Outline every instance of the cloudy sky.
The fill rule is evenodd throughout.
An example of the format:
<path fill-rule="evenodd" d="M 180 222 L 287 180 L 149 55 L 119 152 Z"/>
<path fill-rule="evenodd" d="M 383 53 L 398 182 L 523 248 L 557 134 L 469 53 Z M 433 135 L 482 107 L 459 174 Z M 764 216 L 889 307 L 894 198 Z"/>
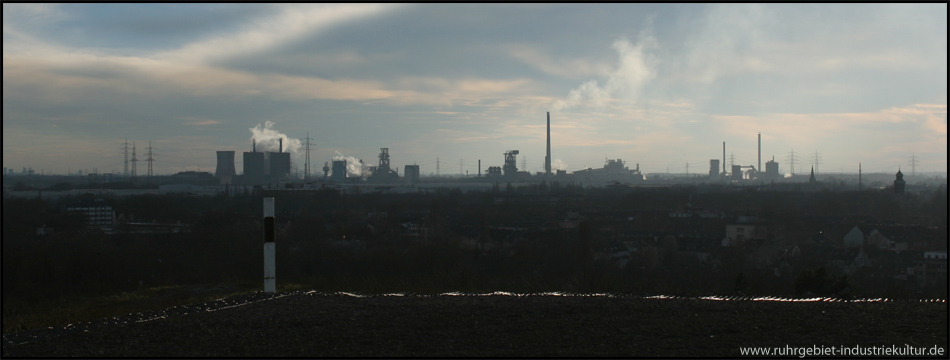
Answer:
<path fill-rule="evenodd" d="M 605 158 L 621 159 L 647 173 L 708 172 L 710 158 L 722 158 L 722 142 L 727 142 L 727 162 L 756 165 L 756 134 L 762 132 L 762 162 L 774 157 L 788 173 L 790 152 L 795 151 L 796 173 L 807 172 L 819 154 L 818 172 L 847 172 L 888 172 L 909 168 L 913 155 L 919 171 L 947 171 L 947 4 L 820 5 L 672 4 L 533 5 L 203 4 L 3 4 L 3 167 L 58 173 L 78 171 L 123 172 L 123 141 L 135 142 L 139 160 L 151 140 L 158 175 L 187 170 L 215 171 L 215 150 L 237 150 L 237 170 L 242 168 L 240 152 L 250 151 L 252 136 L 265 148 L 273 136 L 284 134 L 296 166 L 303 174 L 303 141 L 310 132 L 312 168 L 317 171 L 335 156 L 351 156 L 375 166 L 380 148 L 388 147 L 393 167 L 419 163 L 426 174 L 435 172 L 438 158 L 440 174 L 476 173 L 479 158 L 484 169 L 503 165 L 503 151 L 517 149 L 530 172 L 542 171 L 545 153 L 545 112 L 551 112 L 554 167 L 570 171 L 603 166 Z"/>

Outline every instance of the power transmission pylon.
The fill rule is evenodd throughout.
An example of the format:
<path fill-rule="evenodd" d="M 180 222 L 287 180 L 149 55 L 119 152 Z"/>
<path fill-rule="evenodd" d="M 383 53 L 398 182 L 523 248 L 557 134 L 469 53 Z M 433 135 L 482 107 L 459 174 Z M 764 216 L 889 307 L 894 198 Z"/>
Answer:
<path fill-rule="evenodd" d="M 153 163 L 155 160 L 152 155 L 157 155 L 159 154 L 153 152 L 153 146 L 152 148 L 149 140 L 148 152 L 146 161 L 148 162 L 148 165 L 147 175 L 150 179 L 153 175 Z"/>
<path fill-rule="evenodd" d="M 797 162 L 795 159 L 795 153 L 793 149 L 786 158 L 787 159 L 789 160 L 790 170 L 790 174 L 794 176 L 794 166 Z"/>
<path fill-rule="evenodd" d="M 139 160 L 136 157 L 136 155 L 135 144 L 133 140 L 132 153 L 132 158 L 130 161 L 132 162 L 131 171 L 131 177 L 136 177 L 137 173 L 136 168 L 136 164 Z"/>
<path fill-rule="evenodd" d="M 305 181 L 309 180 L 310 168 L 310 154 L 311 150 L 310 145 L 310 140 L 312 140 L 313 139 L 309 137 L 309 132 L 307 132 L 306 144 L 305 155 L 305 160 L 304 179 Z"/>
<path fill-rule="evenodd" d="M 124 169 L 123 176 L 128 178 L 129 174 L 129 157 L 128 159 L 129 144 L 126 137 L 124 144 L 123 142 L 124 158 Z"/>
<path fill-rule="evenodd" d="M 817 175 L 819 167 L 818 165 L 821 164 L 821 160 L 822 158 L 820 154 L 816 150 L 814 160 L 815 172 Z"/>
<path fill-rule="evenodd" d="M 912 169 L 912 175 L 915 176 L 916 176 L 916 166 L 918 162 L 917 161 L 914 153 L 912 153 L 911 162 L 910 162 Z"/>

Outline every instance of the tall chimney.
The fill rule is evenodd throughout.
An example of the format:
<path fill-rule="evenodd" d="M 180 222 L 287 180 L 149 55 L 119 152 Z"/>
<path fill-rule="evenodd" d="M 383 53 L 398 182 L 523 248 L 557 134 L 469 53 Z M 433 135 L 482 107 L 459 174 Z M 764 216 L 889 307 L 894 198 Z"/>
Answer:
<path fill-rule="evenodd" d="M 282 138 L 280 138 L 279 141 L 279 151 L 277 152 L 281 153 L 282 151 Z"/>
<path fill-rule="evenodd" d="M 757 171 L 761 171 L 761 134 L 759 131 L 758 136 L 758 164 L 756 169 Z"/>
<path fill-rule="evenodd" d="M 727 143 L 723 142 L 723 173 L 725 173 L 726 167 L 725 163 L 726 165 L 725 159 L 726 161 L 726 144 Z"/>
<path fill-rule="evenodd" d="M 481 177 L 481 162 L 479 158 L 478 163 L 478 177 Z"/>
<path fill-rule="evenodd" d="M 547 112 L 547 145 L 545 163 L 545 173 L 549 175 L 551 172 L 551 151 L 550 128 L 550 112 Z"/>
<path fill-rule="evenodd" d="M 256 140 L 254 139 L 252 139 L 252 152 L 256 152 Z"/>

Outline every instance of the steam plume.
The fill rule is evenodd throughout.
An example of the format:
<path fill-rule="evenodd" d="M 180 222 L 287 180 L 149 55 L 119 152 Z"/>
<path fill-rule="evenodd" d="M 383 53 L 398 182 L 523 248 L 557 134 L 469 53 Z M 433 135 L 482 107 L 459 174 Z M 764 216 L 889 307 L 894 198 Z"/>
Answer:
<path fill-rule="evenodd" d="M 300 140 L 291 138 L 284 134 L 273 129 L 275 123 L 266 120 L 264 124 L 258 124 L 254 127 L 249 129 L 252 134 L 251 139 L 256 141 L 257 152 L 277 152 L 279 149 L 279 139 L 283 138 L 283 151 L 292 153 L 295 158 L 297 157 L 302 145 Z"/>
<path fill-rule="evenodd" d="M 590 80 L 570 91 L 566 99 L 559 99 L 552 104 L 552 110 L 557 111 L 585 104 L 596 106 L 604 105 L 606 101 L 616 98 L 622 98 L 635 99 L 639 94 L 642 87 L 653 78 L 656 74 L 653 58 L 646 50 L 655 46 L 656 40 L 649 31 L 645 31 L 640 34 L 638 43 L 634 46 L 625 38 L 620 38 L 614 42 L 613 47 L 619 54 L 618 67 L 610 74 L 606 84 L 600 86 L 597 80 Z"/>
<path fill-rule="evenodd" d="M 347 174 L 348 177 L 367 177 L 371 175 L 367 167 L 360 163 L 359 159 L 352 156 L 344 155 L 337 151 L 336 152 L 337 155 L 332 158 L 334 160 L 346 160 Z"/>

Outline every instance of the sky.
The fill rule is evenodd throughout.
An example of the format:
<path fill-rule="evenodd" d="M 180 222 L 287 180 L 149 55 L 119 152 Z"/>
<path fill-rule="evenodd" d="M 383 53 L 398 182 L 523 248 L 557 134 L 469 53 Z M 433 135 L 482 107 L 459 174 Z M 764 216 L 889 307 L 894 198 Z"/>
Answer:
<path fill-rule="evenodd" d="M 150 141 L 155 175 L 185 171 L 215 171 L 217 151 L 236 150 L 236 168 L 242 172 L 241 152 L 250 151 L 253 137 L 265 151 L 281 136 L 299 174 L 304 174 L 305 143 L 310 136 L 311 173 L 322 175 L 323 164 L 334 158 L 362 159 L 368 165 L 377 165 L 380 148 L 388 148 L 393 168 L 417 163 L 424 174 L 477 174 L 479 159 L 483 170 L 504 164 L 504 151 L 519 150 L 518 168 L 532 172 L 544 171 L 546 114 L 550 111 L 553 166 L 568 171 L 602 167 L 606 159 L 620 159 L 646 173 L 708 173 L 710 159 L 722 159 L 722 143 L 726 142 L 727 163 L 757 166 L 757 135 L 762 134 L 762 163 L 774 157 L 784 174 L 790 172 L 793 151 L 799 175 L 817 164 L 817 173 L 864 172 L 947 172 L 947 4 L 382 4 L 3 4 L 3 166 L 18 171 L 25 167 L 46 173 L 125 172 L 125 140 L 136 145 L 136 157 L 143 161 Z M 138 174 L 145 174 L 146 161 L 137 162 Z"/>

